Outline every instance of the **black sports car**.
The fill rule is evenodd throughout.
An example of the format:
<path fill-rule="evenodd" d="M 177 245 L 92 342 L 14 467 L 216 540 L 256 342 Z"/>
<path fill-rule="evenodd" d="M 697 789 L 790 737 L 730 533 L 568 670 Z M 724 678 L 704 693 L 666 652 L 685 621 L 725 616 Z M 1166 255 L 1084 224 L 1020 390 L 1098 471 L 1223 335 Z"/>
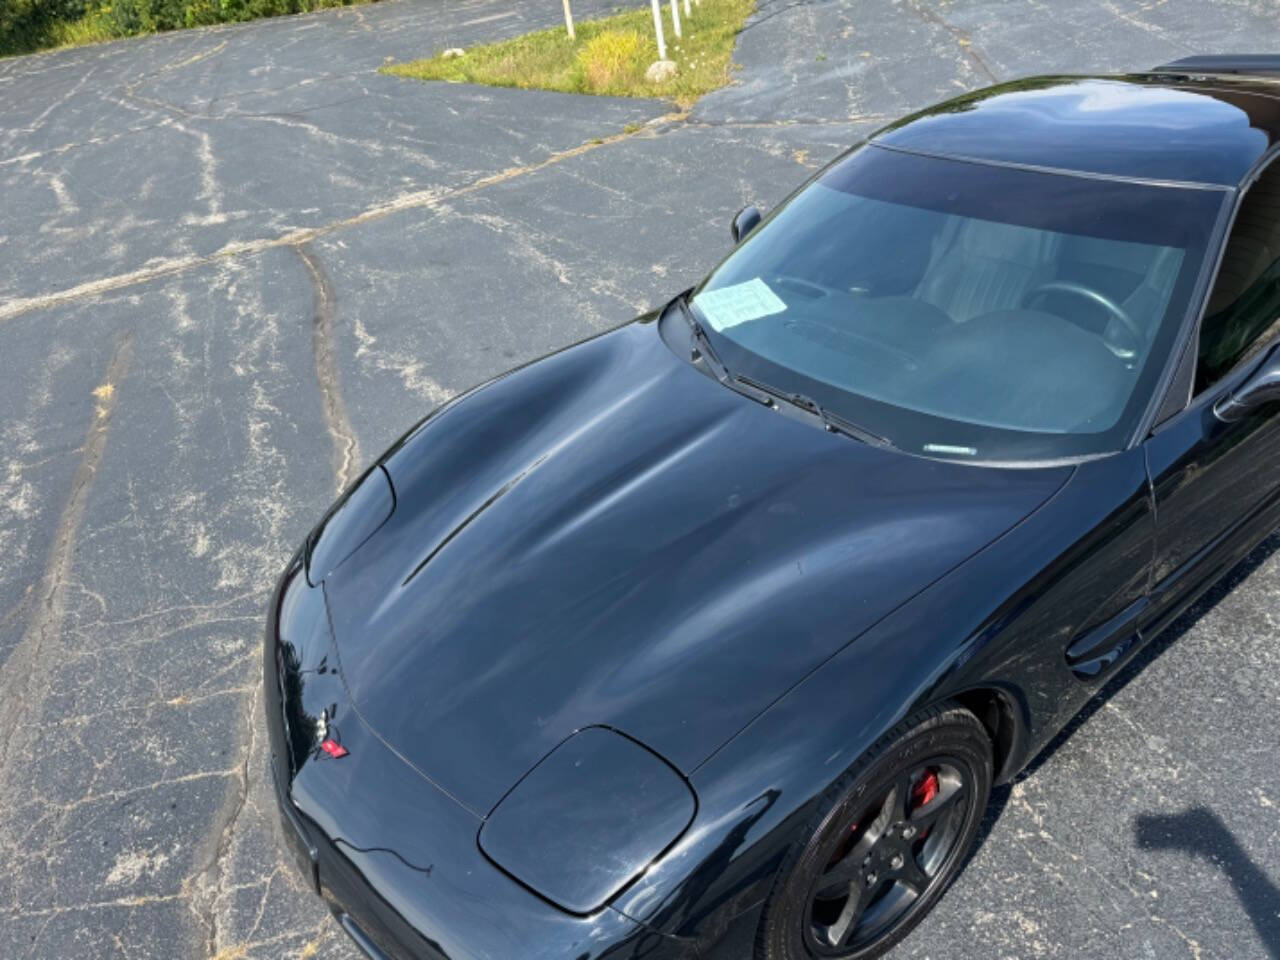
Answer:
<path fill-rule="evenodd" d="M 920 921 L 964 864 L 993 784 L 1010 780 L 1127 659 L 1280 523 L 1280 162 L 1280 57 L 1196 58 L 1131 76 L 1034 78 L 983 90 L 892 124 L 835 160 L 763 220 L 749 207 L 734 220 L 735 250 L 697 287 L 638 320 L 506 374 L 440 407 L 398 442 L 337 503 L 287 568 L 270 610 L 266 642 L 267 719 L 284 830 L 314 888 L 369 956 L 470 960 L 742 958 L 744 948 L 760 960 L 878 957 Z"/>

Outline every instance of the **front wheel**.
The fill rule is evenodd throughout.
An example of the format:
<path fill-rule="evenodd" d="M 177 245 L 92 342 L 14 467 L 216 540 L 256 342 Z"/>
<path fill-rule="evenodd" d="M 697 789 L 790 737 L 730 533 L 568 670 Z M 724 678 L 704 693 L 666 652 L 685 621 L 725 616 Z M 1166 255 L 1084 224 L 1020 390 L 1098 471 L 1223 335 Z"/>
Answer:
<path fill-rule="evenodd" d="M 978 831 L 993 779 L 992 745 L 982 725 L 967 709 L 947 704 L 920 712 L 891 731 L 829 789 L 807 829 L 784 861 L 765 906 L 757 938 L 757 960 L 868 960 L 882 955 L 909 933 L 935 904 L 960 869 Z"/>

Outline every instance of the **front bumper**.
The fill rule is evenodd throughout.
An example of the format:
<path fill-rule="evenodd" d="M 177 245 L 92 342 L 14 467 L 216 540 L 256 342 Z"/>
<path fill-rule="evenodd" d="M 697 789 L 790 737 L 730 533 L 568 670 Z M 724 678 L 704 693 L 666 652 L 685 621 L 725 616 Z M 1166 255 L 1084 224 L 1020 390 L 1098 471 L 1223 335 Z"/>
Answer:
<path fill-rule="evenodd" d="M 272 775 L 285 843 L 312 890 L 324 900 L 337 922 L 370 960 L 406 960 L 411 957 L 435 960 L 448 956 L 404 924 L 399 916 L 385 904 L 369 902 L 367 886 L 361 883 L 358 874 L 335 845 L 320 837 L 314 824 L 306 823 L 289 797 L 279 770 L 278 757 L 272 756 L 271 762 Z"/>
<path fill-rule="evenodd" d="M 379 945 L 356 918 L 346 911 L 332 891 L 322 887 L 320 881 L 320 848 L 311 838 L 312 834 L 303 823 L 282 785 L 277 756 L 271 757 L 271 771 L 277 802 L 281 815 L 282 833 L 299 869 L 315 893 L 325 899 L 338 923 L 370 960 L 392 960 L 392 956 Z"/>
<path fill-rule="evenodd" d="M 296 560 L 282 580 L 268 618 L 264 664 L 266 716 L 274 784 L 285 840 L 306 879 L 364 953 L 377 960 L 693 960 L 697 956 L 689 941 L 658 934 L 607 906 L 586 918 L 567 914 L 538 897 L 489 863 L 476 842 L 482 820 L 448 796 L 386 746 L 351 707 L 339 678 L 326 664 L 332 640 L 318 632 L 292 631 L 287 619 L 316 599 L 323 587 L 309 588 Z M 347 755 L 338 758 L 300 749 L 298 727 L 312 722 L 321 709 L 326 718 L 341 717 L 340 736 Z M 308 591 L 303 604 L 295 594 L 285 602 L 288 591 Z M 276 623 L 283 610 L 286 624 Z"/>

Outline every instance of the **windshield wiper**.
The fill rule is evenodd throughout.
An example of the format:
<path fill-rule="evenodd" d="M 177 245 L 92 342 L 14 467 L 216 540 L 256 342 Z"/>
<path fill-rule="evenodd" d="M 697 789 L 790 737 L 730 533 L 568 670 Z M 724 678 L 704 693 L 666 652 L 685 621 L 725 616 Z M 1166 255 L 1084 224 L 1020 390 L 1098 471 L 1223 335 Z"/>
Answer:
<path fill-rule="evenodd" d="M 723 383 L 730 385 L 731 374 L 718 356 L 703 326 L 694 314 L 688 302 L 687 292 L 676 297 L 676 302 L 689 326 L 696 350 L 707 363 L 715 377 Z"/>
<path fill-rule="evenodd" d="M 756 379 L 735 374 L 734 379 L 745 386 L 787 403 L 819 418 L 825 429 L 875 446 L 892 447 L 892 442 L 887 438 L 828 410 L 811 398 L 803 394 L 785 391 Z"/>
<path fill-rule="evenodd" d="M 784 391 L 756 379 L 731 373 L 719 358 L 704 329 L 689 305 L 686 291 L 675 299 L 689 327 L 696 349 L 717 379 L 725 385 L 763 403 L 769 398 L 783 401 L 819 418 L 825 429 L 876 446 L 893 447 L 889 439 L 826 409 L 806 395 Z M 766 395 L 762 401 L 758 394 Z"/>

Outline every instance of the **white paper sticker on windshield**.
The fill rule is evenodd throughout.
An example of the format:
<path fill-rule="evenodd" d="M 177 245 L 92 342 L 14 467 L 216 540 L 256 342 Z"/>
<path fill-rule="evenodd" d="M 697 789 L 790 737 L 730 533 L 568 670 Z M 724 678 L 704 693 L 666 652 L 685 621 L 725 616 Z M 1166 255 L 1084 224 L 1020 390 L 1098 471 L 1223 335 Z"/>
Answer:
<path fill-rule="evenodd" d="M 713 329 L 719 331 L 746 322 L 785 311 L 786 303 L 780 299 L 762 279 L 756 277 L 746 282 L 702 292 L 694 299 Z"/>

